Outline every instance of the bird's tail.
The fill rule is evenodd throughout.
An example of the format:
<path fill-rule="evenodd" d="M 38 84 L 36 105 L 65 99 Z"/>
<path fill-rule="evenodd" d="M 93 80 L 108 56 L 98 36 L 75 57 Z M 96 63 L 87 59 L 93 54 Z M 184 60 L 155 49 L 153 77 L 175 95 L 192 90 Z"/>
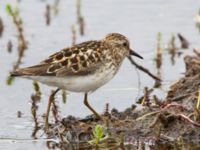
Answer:
<path fill-rule="evenodd" d="M 47 74 L 47 69 L 49 65 L 43 64 L 39 64 L 41 65 L 30 66 L 32 67 L 21 68 L 14 71 L 10 73 L 11 78 L 12 77 L 27 76 L 42 76 Z"/>

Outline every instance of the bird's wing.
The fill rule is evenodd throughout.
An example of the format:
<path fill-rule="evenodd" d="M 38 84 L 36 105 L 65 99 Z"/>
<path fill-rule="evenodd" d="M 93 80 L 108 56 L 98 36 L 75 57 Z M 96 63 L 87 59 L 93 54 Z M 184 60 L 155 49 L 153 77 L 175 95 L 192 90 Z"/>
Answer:
<path fill-rule="evenodd" d="M 41 62 L 40 64 L 33 66 L 25 68 L 19 69 L 11 73 L 11 75 L 16 76 L 57 76 L 61 77 L 71 75 L 83 75 L 92 73 L 96 69 L 102 64 L 103 57 L 100 56 L 103 51 L 99 49 L 101 46 L 101 42 L 97 41 L 89 41 L 74 46 L 70 48 L 66 48 L 52 55 L 47 59 Z"/>

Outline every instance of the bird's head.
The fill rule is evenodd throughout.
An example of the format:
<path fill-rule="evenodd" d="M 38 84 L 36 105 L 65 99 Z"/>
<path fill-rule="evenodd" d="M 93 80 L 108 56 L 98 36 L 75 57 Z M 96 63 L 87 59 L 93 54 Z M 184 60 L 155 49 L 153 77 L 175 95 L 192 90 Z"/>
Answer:
<path fill-rule="evenodd" d="M 133 56 L 135 56 L 141 59 L 143 59 L 143 57 L 138 54 L 130 48 L 129 40 L 124 36 L 118 33 L 111 33 L 107 35 L 106 36 L 104 39 L 105 42 L 107 42 L 114 47 L 117 47 L 117 50 L 121 50 L 119 51 L 117 52 L 120 53 L 128 57 L 132 55 Z"/>

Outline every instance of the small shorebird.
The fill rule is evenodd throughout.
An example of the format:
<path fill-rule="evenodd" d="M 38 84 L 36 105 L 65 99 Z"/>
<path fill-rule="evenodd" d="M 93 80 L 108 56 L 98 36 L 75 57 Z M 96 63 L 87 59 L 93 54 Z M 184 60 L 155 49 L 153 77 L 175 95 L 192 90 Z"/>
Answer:
<path fill-rule="evenodd" d="M 75 92 L 81 92 L 85 93 L 84 98 L 84 104 L 94 113 L 97 118 L 101 118 L 99 114 L 89 105 L 87 97 L 88 93 L 94 91 L 106 83 L 113 78 L 118 71 L 121 65 L 124 58 L 129 57 L 132 55 L 136 56 L 142 59 L 140 55 L 130 49 L 129 40 L 124 36 L 118 33 L 110 33 L 101 40 L 97 40 L 84 42 L 73 46 L 68 48 L 65 48 L 54 54 L 50 56 L 45 60 L 38 64 L 30 67 L 18 69 L 10 74 L 13 76 L 18 76 L 36 81 L 43 83 L 47 85 L 58 87 L 54 94 L 60 89 Z M 46 114 L 45 128 L 48 128 L 48 119 L 49 111 L 51 106 L 51 102 L 49 102 Z"/>

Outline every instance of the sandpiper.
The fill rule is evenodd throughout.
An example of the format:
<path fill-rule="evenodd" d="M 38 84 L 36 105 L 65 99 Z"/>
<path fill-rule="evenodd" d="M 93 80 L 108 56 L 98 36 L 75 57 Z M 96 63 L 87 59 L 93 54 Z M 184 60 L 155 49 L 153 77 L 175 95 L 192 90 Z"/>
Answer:
<path fill-rule="evenodd" d="M 106 83 L 113 78 L 118 71 L 125 57 L 129 57 L 132 55 L 136 56 L 142 59 L 142 57 L 130 48 L 129 40 L 124 36 L 118 33 L 110 33 L 100 40 L 93 40 L 81 43 L 68 48 L 65 48 L 54 54 L 50 56 L 45 60 L 36 65 L 29 67 L 18 69 L 10 74 L 13 76 L 18 76 L 40 82 L 50 86 L 54 86 L 64 90 L 75 92 L 84 92 L 84 104 L 94 113 L 97 118 L 101 118 L 101 116 L 89 105 L 87 97 L 88 93 L 94 91 Z M 49 102 L 46 115 L 45 127 L 48 127 L 48 116 L 51 104 L 51 102 Z"/>

